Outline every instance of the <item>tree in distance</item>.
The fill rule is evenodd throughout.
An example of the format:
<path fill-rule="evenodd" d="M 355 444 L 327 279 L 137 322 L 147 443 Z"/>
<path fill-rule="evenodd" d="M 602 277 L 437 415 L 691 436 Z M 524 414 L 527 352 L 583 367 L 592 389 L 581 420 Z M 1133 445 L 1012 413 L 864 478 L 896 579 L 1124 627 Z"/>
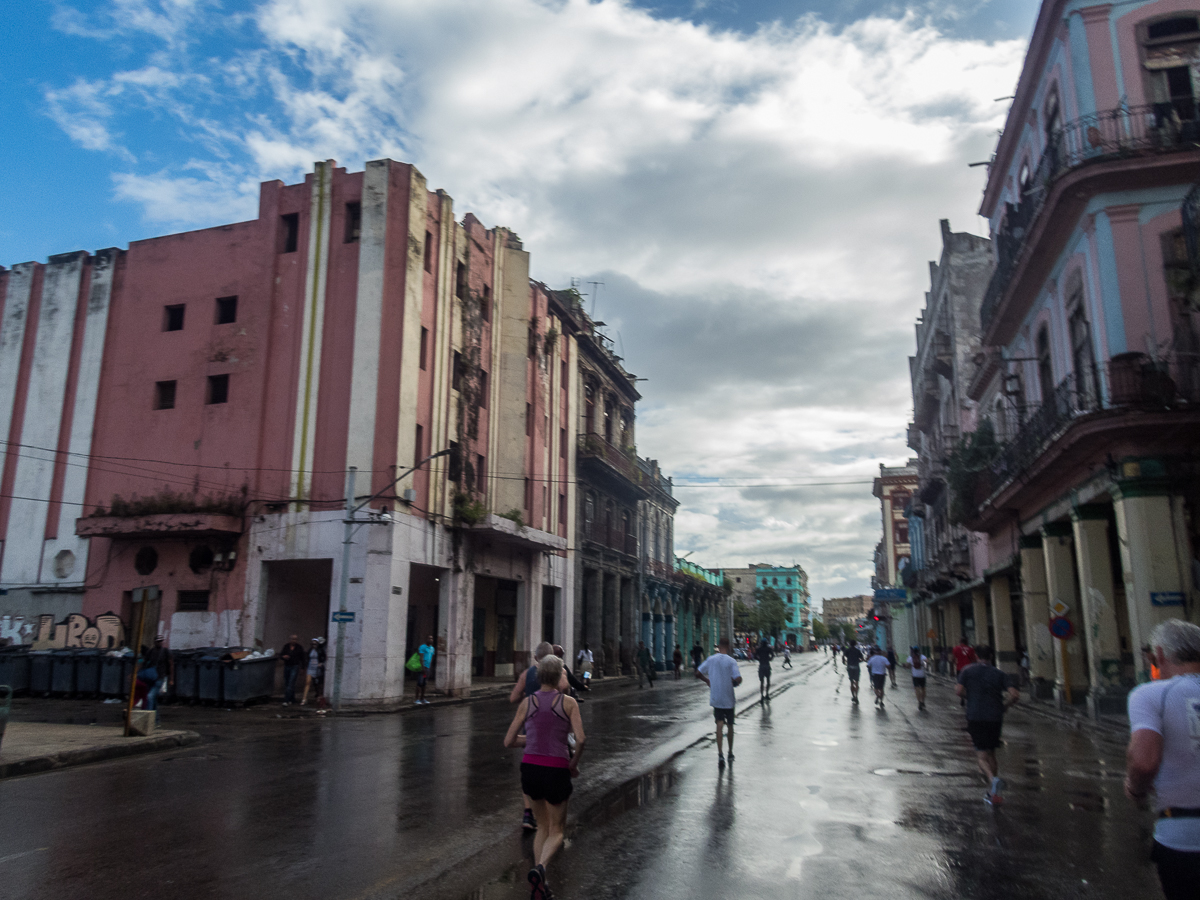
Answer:
<path fill-rule="evenodd" d="M 782 598 L 773 588 L 768 587 L 756 589 L 755 596 L 757 603 L 757 628 L 763 635 L 777 636 L 786 625 L 787 617 L 787 608 Z"/>

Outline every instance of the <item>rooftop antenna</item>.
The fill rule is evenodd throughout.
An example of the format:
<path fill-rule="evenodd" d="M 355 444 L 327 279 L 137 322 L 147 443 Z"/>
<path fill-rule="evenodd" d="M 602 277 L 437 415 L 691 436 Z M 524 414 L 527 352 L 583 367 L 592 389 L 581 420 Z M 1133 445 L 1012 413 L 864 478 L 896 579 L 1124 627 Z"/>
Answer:
<path fill-rule="evenodd" d="M 588 284 L 593 286 L 592 299 L 592 311 L 591 315 L 595 317 L 595 310 L 596 300 L 598 293 L 598 287 L 604 285 L 604 282 L 600 281 L 589 281 Z"/>

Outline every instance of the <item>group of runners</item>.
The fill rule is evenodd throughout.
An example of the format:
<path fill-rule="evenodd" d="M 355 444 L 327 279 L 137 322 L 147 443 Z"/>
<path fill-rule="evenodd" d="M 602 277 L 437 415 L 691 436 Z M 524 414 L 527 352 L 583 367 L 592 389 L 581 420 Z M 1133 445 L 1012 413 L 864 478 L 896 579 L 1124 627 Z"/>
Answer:
<path fill-rule="evenodd" d="M 836 644 L 832 646 L 835 672 L 839 658 L 844 663 L 851 693 L 851 700 L 854 705 L 859 704 L 859 685 L 862 665 L 866 663 L 875 697 L 875 704 L 880 708 L 885 707 L 885 693 L 889 679 L 892 689 L 897 687 L 896 673 L 898 658 L 893 648 L 889 647 L 885 650 L 881 647 L 864 645 L 852 641 L 844 647 Z M 919 708 L 924 711 L 926 695 L 928 659 L 917 646 L 913 646 L 903 665 L 910 671 Z"/>

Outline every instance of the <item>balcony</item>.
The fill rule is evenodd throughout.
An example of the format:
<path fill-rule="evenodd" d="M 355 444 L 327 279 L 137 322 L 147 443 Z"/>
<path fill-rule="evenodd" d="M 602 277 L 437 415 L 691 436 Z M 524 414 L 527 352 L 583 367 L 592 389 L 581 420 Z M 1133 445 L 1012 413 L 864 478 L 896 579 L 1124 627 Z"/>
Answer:
<path fill-rule="evenodd" d="M 1176 354 L 1156 361 L 1143 353 L 1125 353 L 1112 358 L 1107 364 L 1091 367 L 1081 373 L 1074 373 L 1060 383 L 1047 400 L 1039 405 L 1026 408 L 1023 423 L 1012 439 L 1002 446 L 990 464 L 974 475 L 973 505 L 977 511 L 1026 472 L 1072 427 L 1084 420 L 1116 416 L 1126 412 L 1183 412 L 1200 413 L 1200 354 Z"/>
<path fill-rule="evenodd" d="M 646 559 L 645 564 L 646 574 L 651 577 L 657 578 L 661 580 L 669 580 L 673 578 L 675 573 L 673 565 L 656 560 Z"/>
<path fill-rule="evenodd" d="M 598 434 L 590 433 L 580 436 L 578 446 L 578 458 L 581 464 L 593 461 L 600 464 L 598 470 L 607 476 L 616 478 L 627 493 L 632 486 L 633 492 L 641 499 L 647 495 L 645 489 L 647 478 L 637 463 L 636 453 L 633 448 L 624 449 L 616 447 Z"/>
<path fill-rule="evenodd" d="M 1127 160 L 1200 149 L 1200 123 L 1193 105 L 1158 104 L 1101 111 L 1065 124 L 1050 141 L 1018 204 L 1007 204 L 1003 221 L 995 236 L 997 263 L 982 302 L 980 315 L 983 334 L 987 334 L 1003 307 L 1014 279 L 1026 258 L 1030 239 L 1056 182 L 1068 173 L 1096 163 Z"/>
<path fill-rule="evenodd" d="M 592 522 L 586 528 L 585 534 L 590 541 L 612 550 L 636 557 L 638 544 L 636 535 L 624 533 L 620 528 L 607 526 L 601 523 Z"/>

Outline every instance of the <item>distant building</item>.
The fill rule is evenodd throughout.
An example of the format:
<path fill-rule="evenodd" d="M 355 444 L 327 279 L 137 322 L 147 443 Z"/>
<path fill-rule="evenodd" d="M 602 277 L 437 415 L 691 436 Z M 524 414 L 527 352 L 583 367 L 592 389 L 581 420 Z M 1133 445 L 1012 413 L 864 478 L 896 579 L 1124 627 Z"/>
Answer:
<path fill-rule="evenodd" d="M 854 623 L 871 613 L 874 605 L 873 596 L 869 594 L 843 598 L 822 599 L 822 619 L 826 626 L 831 627 L 843 623 Z"/>
<path fill-rule="evenodd" d="M 907 466 L 895 467 L 880 466 L 880 476 L 874 480 L 873 495 L 881 501 L 883 535 L 876 554 L 876 574 L 873 587 L 888 587 L 900 585 L 901 572 L 909 566 L 911 559 L 911 550 L 908 521 L 905 517 L 905 510 L 911 501 L 918 486 L 918 459 L 909 459 Z"/>

